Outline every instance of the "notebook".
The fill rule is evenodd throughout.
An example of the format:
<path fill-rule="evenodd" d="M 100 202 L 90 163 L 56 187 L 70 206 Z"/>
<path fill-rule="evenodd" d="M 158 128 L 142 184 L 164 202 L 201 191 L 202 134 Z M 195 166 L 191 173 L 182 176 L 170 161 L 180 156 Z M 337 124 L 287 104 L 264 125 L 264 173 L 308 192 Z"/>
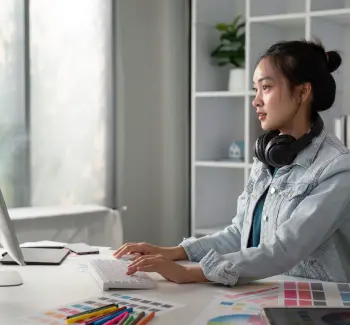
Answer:
<path fill-rule="evenodd" d="M 60 265 L 70 252 L 70 250 L 66 248 L 59 249 L 57 248 L 21 248 L 24 258 L 26 265 Z M 3 264 L 10 264 L 12 265 L 17 264 L 8 253 L 4 253 L 2 258 L 0 262 Z"/>

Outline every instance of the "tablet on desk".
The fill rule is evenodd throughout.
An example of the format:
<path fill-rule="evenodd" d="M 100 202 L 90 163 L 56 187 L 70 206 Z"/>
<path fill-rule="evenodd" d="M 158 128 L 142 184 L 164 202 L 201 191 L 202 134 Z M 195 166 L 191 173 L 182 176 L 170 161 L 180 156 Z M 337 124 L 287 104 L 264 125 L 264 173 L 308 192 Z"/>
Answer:
<path fill-rule="evenodd" d="M 320 325 L 350 325 L 350 307 L 329 307 L 323 306 L 321 307 L 264 307 L 262 311 L 262 317 L 264 324 L 269 325 L 296 325 L 294 324 L 307 325 L 311 324 Z"/>
<path fill-rule="evenodd" d="M 60 249 L 54 248 L 21 248 L 24 258 L 26 265 L 60 265 L 70 252 L 69 249 L 64 248 Z M 5 253 L 2 258 L 0 262 L 3 264 L 9 264 L 13 265 L 17 264 L 11 257 L 9 254 Z"/>

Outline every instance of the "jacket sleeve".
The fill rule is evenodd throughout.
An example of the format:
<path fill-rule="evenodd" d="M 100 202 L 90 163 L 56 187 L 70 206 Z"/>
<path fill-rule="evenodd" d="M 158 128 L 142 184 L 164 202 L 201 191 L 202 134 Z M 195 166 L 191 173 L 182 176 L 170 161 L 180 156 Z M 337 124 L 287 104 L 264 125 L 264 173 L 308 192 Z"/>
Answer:
<path fill-rule="evenodd" d="M 289 219 L 280 226 L 269 243 L 263 243 L 253 248 L 245 248 L 239 251 L 228 254 L 222 254 L 213 247 L 200 261 L 200 265 L 208 280 L 233 286 L 237 283 L 269 277 L 287 272 L 301 260 L 306 257 L 333 234 L 349 216 L 350 200 L 350 160 L 348 154 L 340 156 L 331 162 L 324 170 L 317 185 L 311 193 L 303 199 L 293 212 Z"/>
<path fill-rule="evenodd" d="M 183 240 L 179 245 L 183 247 L 185 250 L 189 260 L 198 262 L 212 250 L 220 254 L 225 254 L 235 252 L 241 250 L 241 232 L 245 214 L 247 199 L 247 193 L 245 188 L 244 190 L 238 198 L 237 203 L 237 211 L 236 215 L 232 220 L 232 224 L 228 226 L 224 229 L 212 235 L 205 236 L 198 239 L 193 237 Z"/>

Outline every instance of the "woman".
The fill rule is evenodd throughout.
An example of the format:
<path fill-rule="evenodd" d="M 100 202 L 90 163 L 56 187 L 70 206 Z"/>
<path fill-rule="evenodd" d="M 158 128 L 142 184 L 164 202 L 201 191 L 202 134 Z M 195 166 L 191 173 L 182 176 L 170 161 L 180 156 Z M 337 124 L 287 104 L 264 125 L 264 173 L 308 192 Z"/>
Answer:
<path fill-rule="evenodd" d="M 117 258 L 129 253 L 140 254 L 129 266 L 128 275 L 138 271 L 154 271 L 177 283 L 212 281 L 232 286 L 237 284 L 281 274 L 329 281 L 350 282 L 350 200 L 350 151 L 333 135 L 326 132 L 318 112 L 328 110 L 335 101 L 336 85 L 331 73 L 341 65 L 341 58 L 336 51 L 325 52 L 322 44 L 303 40 L 277 43 L 268 49 L 258 62 L 254 73 L 253 82 L 256 93 L 253 103 L 262 127 L 266 132 L 256 140 L 256 156 L 248 183 L 238 200 L 237 213 L 230 226 L 210 236 L 186 239 L 176 247 L 165 248 L 144 243 L 126 244 L 114 253 Z M 172 261 L 186 259 L 199 262 L 199 266 L 185 267 Z"/>

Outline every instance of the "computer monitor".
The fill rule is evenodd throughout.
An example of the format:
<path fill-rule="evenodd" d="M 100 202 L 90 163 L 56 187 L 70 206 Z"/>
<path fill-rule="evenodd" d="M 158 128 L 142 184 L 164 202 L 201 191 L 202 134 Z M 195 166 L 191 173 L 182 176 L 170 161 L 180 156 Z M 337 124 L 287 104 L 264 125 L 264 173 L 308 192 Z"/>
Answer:
<path fill-rule="evenodd" d="M 25 264 L 24 259 L 19 243 L 18 239 L 15 233 L 14 227 L 10 218 L 6 204 L 2 193 L 0 188 L 0 242 L 6 251 L 19 265 L 24 266 Z M 18 272 L 11 270 L 1 270 L 0 266 L 0 286 L 7 286 L 19 284 L 21 278 Z"/>

